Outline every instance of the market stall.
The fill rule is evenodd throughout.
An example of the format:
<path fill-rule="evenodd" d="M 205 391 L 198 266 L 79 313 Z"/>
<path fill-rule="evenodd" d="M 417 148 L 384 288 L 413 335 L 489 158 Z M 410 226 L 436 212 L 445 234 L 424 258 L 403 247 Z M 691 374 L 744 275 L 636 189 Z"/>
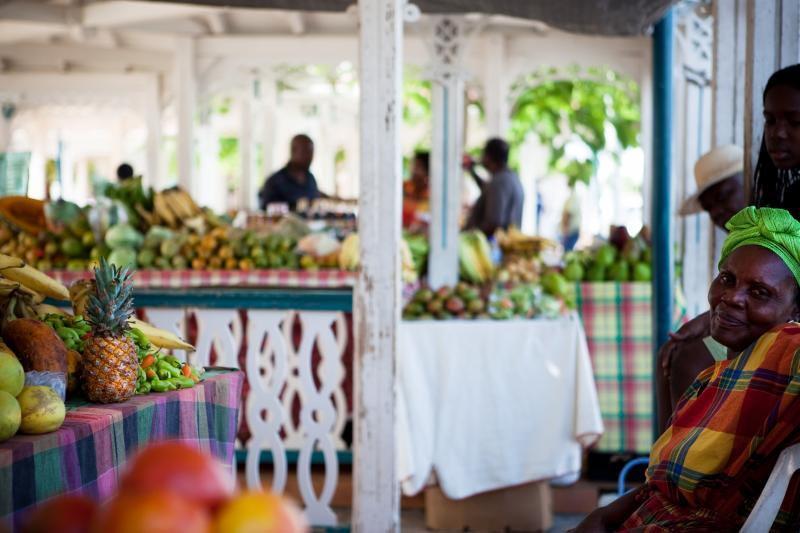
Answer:
<path fill-rule="evenodd" d="M 130 456 L 149 442 L 174 439 L 196 444 L 198 448 L 208 451 L 222 463 L 230 465 L 234 458 L 234 448 L 243 376 L 240 371 L 209 369 L 205 380 L 196 387 L 156 395 L 138 396 L 124 403 L 107 405 L 92 404 L 80 398 L 66 402 L 66 419 L 57 431 L 41 435 L 21 435 L 0 444 L 0 491 L 4 496 L 0 500 L 0 520 L 18 528 L 31 509 L 62 493 L 79 492 L 100 501 L 106 499 L 116 491 L 121 471 Z"/>

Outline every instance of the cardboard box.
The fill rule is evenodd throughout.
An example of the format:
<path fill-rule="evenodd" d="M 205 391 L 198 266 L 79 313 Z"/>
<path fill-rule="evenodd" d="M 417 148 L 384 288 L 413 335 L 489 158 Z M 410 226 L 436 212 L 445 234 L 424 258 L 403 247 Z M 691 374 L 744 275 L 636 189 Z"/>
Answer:
<path fill-rule="evenodd" d="M 425 503 L 426 525 L 429 529 L 492 531 L 544 531 L 552 527 L 552 499 L 550 487 L 547 481 L 525 484 L 483 493 L 460 500 L 452 500 L 446 497 L 437 485 L 425 489 Z"/>

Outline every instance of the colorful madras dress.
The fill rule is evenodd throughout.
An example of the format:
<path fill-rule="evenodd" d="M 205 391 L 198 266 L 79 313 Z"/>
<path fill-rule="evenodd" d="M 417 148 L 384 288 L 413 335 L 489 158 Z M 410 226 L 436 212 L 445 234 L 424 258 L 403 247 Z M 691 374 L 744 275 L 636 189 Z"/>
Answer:
<path fill-rule="evenodd" d="M 718 363 L 701 373 L 677 406 L 671 425 L 652 447 L 643 503 L 622 526 L 621 531 L 738 531 L 754 506 L 781 451 L 787 447 L 800 441 L 800 324 L 792 323 L 777 328 L 761 337 L 755 345 L 735 358 Z M 797 478 L 793 477 L 772 531 L 800 531 L 800 495 Z"/>

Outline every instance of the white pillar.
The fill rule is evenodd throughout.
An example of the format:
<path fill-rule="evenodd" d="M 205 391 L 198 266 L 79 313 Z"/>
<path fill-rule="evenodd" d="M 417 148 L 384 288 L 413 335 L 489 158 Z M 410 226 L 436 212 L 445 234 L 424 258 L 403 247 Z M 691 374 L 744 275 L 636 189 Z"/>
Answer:
<path fill-rule="evenodd" d="M 160 151 L 161 143 L 161 112 L 160 93 L 158 79 L 155 74 L 148 86 L 145 97 L 144 106 L 147 129 L 146 156 L 146 167 L 143 179 L 144 184 L 155 188 L 158 190 L 164 188 L 161 179 Z"/>
<path fill-rule="evenodd" d="M 652 72 L 652 52 L 649 47 L 652 41 L 648 40 L 648 50 L 644 55 L 641 74 L 639 79 L 640 87 L 640 102 L 641 124 L 640 132 L 641 144 L 644 154 L 642 190 L 643 204 L 643 220 L 646 224 L 652 220 L 652 191 L 653 159 L 651 151 L 653 144 L 653 95 Z"/>
<path fill-rule="evenodd" d="M 200 205 L 209 207 L 216 212 L 224 212 L 227 208 L 227 198 L 228 194 L 226 177 L 221 172 L 219 162 L 219 137 L 211 119 L 211 110 L 206 108 L 201 111 L 201 117 L 197 135 L 198 143 L 198 150 L 200 158 L 199 168 L 195 175 L 194 187 L 190 192 Z"/>
<path fill-rule="evenodd" d="M 193 166 L 194 140 L 194 119 L 196 103 L 195 52 L 194 41 L 190 38 L 176 38 L 174 75 L 175 73 L 175 98 L 177 103 L 178 125 L 177 153 L 178 173 L 178 184 L 187 191 L 194 191 L 194 170 Z"/>
<path fill-rule="evenodd" d="M 745 69 L 746 43 L 745 37 L 746 27 L 747 0 L 717 0 L 713 2 L 714 38 L 712 117 L 711 147 L 729 144 L 744 145 L 744 97 L 745 83 L 741 74 Z M 723 229 L 715 228 L 712 237 L 713 256 L 714 263 L 721 254 L 721 248 L 726 234 Z M 711 264 L 710 269 L 712 273 L 716 273 L 716 264 Z"/>
<path fill-rule="evenodd" d="M 256 196 L 256 204 L 257 202 L 257 195 L 265 179 L 276 170 L 276 160 L 274 156 L 276 138 L 277 138 L 278 115 L 277 111 L 278 101 L 277 81 L 272 77 L 262 77 L 260 84 L 260 89 L 262 110 L 260 117 L 261 122 L 260 126 L 262 145 L 262 166 L 260 174 L 257 178 L 257 185 L 254 192 Z"/>
<path fill-rule="evenodd" d="M 436 17 L 433 29 L 433 63 L 431 70 L 433 85 L 432 100 L 433 132 L 432 136 L 430 197 L 431 223 L 429 235 L 430 247 L 428 267 L 428 280 L 433 289 L 445 285 L 453 286 L 458 280 L 459 220 L 461 210 L 462 174 L 461 162 L 463 146 L 464 104 L 464 77 L 460 67 L 459 52 L 465 41 L 465 27 L 462 19 L 454 17 Z"/>
<path fill-rule="evenodd" d="M 254 166 L 256 151 L 253 145 L 253 115 L 258 107 L 257 98 L 255 94 L 256 89 L 254 80 L 248 80 L 241 101 L 241 118 L 239 142 L 241 174 L 238 193 L 238 209 L 250 209 L 254 200 L 256 193 L 253 186 L 253 179 L 256 172 Z"/>
<path fill-rule="evenodd" d="M 403 15 L 404 0 L 359 0 L 360 26 L 360 170 L 359 225 L 361 267 L 354 297 L 355 346 L 354 407 L 355 418 L 354 491 L 352 526 L 356 533 L 399 531 L 399 485 L 396 469 L 396 382 L 397 331 L 400 317 L 400 262 L 398 252 L 401 240 L 401 162 L 399 136 L 402 104 L 401 100 Z"/>
<path fill-rule="evenodd" d="M 772 73 L 781 68 L 798 62 L 799 56 L 798 50 L 800 30 L 800 3 L 796 0 L 747 0 L 746 52 L 745 69 L 745 122 L 744 131 L 745 165 L 745 178 L 748 191 L 750 186 L 761 145 L 764 123 L 762 97 L 765 85 Z"/>
<path fill-rule="evenodd" d="M 507 135 L 509 123 L 508 91 L 509 87 L 507 76 L 506 59 L 507 53 L 506 38 L 503 34 L 493 33 L 486 36 L 485 43 L 485 68 L 483 84 L 487 134 L 491 137 L 503 137 Z"/>

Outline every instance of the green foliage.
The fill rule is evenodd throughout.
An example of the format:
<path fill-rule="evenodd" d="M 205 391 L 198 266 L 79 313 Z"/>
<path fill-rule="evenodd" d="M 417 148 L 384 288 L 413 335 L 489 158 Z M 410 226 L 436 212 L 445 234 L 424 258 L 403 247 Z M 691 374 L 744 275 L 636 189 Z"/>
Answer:
<path fill-rule="evenodd" d="M 529 134 L 534 134 L 544 146 L 550 147 L 549 167 L 551 171 L 567 175 L 570 187 L 579 182 L 588 183 L 595 172 L 598 154 L 607 151 L 618 157 L 620 151 L 638 145 L 640 127 L 639 88 L 635 82 L 609 69 L 601 68 L 589 68 L 584 71 L 574 66 L 560 72 L 553 68 L 542 68 L 519 79 L 512 88 L 514 98 L 509 139 L 514 151 L 512 158 L 516 161 L 519 148 Z M 583 161 L 566 155 L 566 145 L 575 143 L 585 146 L 592 155 Z"/>

